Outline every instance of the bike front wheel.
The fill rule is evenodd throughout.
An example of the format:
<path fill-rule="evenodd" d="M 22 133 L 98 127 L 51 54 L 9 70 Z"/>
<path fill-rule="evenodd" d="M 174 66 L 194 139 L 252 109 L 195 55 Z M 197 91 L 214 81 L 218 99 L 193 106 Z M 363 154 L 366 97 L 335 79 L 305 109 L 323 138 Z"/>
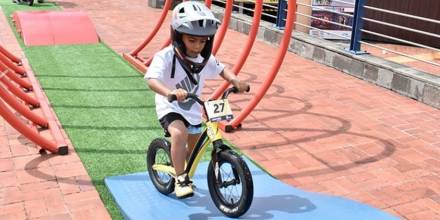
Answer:
<path fill-rule="evenodd" d="M 153 165 L 159 165 L 172 166 L 170 150 L 170 143 L 165 139 L 161 138 L 157 138 L 151 142 L 147 151 L 147 169 L 151 180 L 156 189 L 161 193 L 167 195 L 174 191 L 175 179 L 166 172 L 161 172 L 157 170 L 153 169 Z"/>
<path fill-rule="evenodd" d="M 211 161 L 208 167 L 208 184 L 211 197 L 214 203 L 219 210 L 227 216 L 232 217 L 238 217 L 244 214 L 249 208 L 253 199 L 253 183 L 252 176 L 244 160 L 236 153 L 230 150 L 226 150 L 218 153 L 217 160 L 217 165 Z"/>

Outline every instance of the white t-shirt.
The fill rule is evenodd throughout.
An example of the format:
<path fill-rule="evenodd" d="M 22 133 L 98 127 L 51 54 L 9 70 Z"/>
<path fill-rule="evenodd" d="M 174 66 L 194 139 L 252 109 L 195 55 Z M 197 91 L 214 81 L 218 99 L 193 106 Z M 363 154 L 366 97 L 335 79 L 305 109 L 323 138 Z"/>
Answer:
<path fill-rule="evenodd" d="M 172 69 L 172 65 L 174 57 L 174 52 L 172 46 L 169 46 L 155 54 L 153 59 L 144 77 L 146 80 L 154 78 L 159 80 L 170 89 L 182 88 L 190 93 L 194 93 L 200 96 L 206 79 L 216 78 L 224 69 L 224 65 L 218 62 L 213 55 L 211 55 L 205 66 L 199 74 L 193 74 L 194 78 L 198 81 L 198 85 L 194 85 L 188 77 L 182 66 L 176 58 L 175 67 L 175 73 L 174 78 L 171 78 Z M 167 99 L 168 98 L 156 93 L 155 100 L 157 117 L 159 119 L 171 112 L 174 112 L 182 115 L 190 124 L 195 125 L 202 123 L 202 119 L 201 114 L 202 108 L 198 103 L 191 99 L 189 99 L 184 102 L 175 101 L 170 103 Z M 196 58 L 190 60 L 197 63 L 203 62 L 203 57 L 200 55 Z"/>

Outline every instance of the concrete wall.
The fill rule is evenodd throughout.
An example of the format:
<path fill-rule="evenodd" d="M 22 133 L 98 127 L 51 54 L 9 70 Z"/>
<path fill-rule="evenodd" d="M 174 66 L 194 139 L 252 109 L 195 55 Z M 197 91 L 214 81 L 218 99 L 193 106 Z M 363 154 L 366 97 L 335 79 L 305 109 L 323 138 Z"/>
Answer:
<path fill-rule="evenodd" d="M 154 8 L 163 8 L 163 7 L 165 0 L 148 0 L 148 6 Z"/>

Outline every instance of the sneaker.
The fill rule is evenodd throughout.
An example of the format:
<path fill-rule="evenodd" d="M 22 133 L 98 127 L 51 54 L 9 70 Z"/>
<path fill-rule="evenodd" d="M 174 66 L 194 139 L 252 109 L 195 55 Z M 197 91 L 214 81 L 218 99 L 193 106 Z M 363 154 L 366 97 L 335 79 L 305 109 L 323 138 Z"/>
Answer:
<path fill-rule="evenodd" d="M 176 197 L 180 199 L 181 199 L 193 196 L 192 181 L 191 181 L 186 173 L 180 175 L 176 178 L 175 189 Z"/>

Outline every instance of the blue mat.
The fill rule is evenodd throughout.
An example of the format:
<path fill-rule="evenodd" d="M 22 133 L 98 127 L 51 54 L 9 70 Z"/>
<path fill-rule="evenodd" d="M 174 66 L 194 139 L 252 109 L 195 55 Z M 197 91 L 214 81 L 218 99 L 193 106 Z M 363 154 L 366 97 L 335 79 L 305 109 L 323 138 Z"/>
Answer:
<path fill-rule="evenodd" d="M 248 211 L 241 219 L 285 219 L 330 220 L 347 220 L 351 219 L 362 220 L 392 220 L 399 219 L 383 211 L 358 202 L 340 197 L 332 196 L 316 193 L 306 192 L 286 184 L 273 178 L 247 160 L 248 165 L 252 172 L 254 184 L 254 197 L 252 205 Z M 173 194 L 166 196 L 159 193 L 154 187 L 147 173 L 137 173 L 121 176 L 113 176 L 105 178 L 105 184 L 115 199 L 121 211 L 126 219 L 160 219 L 168 219 L 172 220 L 179 219 L 228 219 L 214 205 L 210 197 L 207 185 L 206 171 L 208 162 L 200 164 L 193 180 L 197 188 L 193 197 L 182 200 L 177 199 Z"/>

